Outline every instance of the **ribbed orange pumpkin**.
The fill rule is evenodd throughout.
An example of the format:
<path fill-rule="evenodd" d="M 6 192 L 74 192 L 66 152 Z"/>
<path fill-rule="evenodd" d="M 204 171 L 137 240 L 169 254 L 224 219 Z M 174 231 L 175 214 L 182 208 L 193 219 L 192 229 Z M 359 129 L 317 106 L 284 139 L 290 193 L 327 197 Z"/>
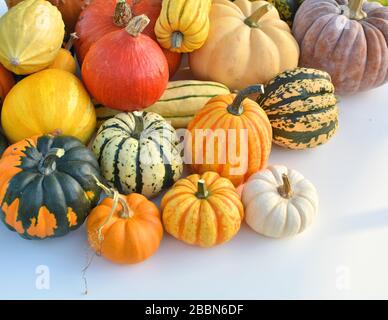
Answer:
<path fill-rule="evenodd" d="M 133 264 L 141 262 L 145 260 L 155 253 L 159 246 L 163 236 L 163 229 L 158 208 L 150 201 L 142 195 L 134 193 L 127 196 L 120 195 L 118 204 L 116 209 L 111 217 L 109 216 L 114 205 L 114 200 L 110 198 L 105 198 L 90 214 L 87 221 L 87 230 L 89 243 L 94 250 L 110 261 L 121 264 Z M 101 230 L 102 240 L 98 238 L 99 230 Z"/>
<path fill-rule="evenodd" d="M 208 171 L 218 172 L 222 176 L 228 178 L 237 186 L 244 182 L 249 176 L 265 167 L 271 150 L 272 132 L 271 126 L 267 116 L 257 103 L 246 97 L 254 93 L 264 93 L 262 85 L 247 87 L 237 95 L 233 94 L 219 96 L 212 99 L 202 108 L 188 126 L 190 134 L 186 136 L 185 156 L 192 161 L 191 165 L 194 172 L 201 173 Z"/>
<path fill-rule="evenodd" d="M 0 64 L 0 107 L 1 107 L 3 100 L 4 102 L 5 97 L 11 89 L 15 83 L 14 78 L 11 72 L 10 72 L 6 69 Z"/>
<path fill-rule="evenodd" d="M 163 221 L 166 231 L 178 239 L 192 245 L 197 245 L 203 247 L 210 247 L 227 242 L 235 236 L 239 230 L 244 216 L 243 206 L 239 196 L 234 186 L 228 179 L 220 177 L 216 172 L 207 172 L 201 176 L 196 174 L 180 180 L 170 189 L 162 199 L 161 206 L 163 217 Z"/>

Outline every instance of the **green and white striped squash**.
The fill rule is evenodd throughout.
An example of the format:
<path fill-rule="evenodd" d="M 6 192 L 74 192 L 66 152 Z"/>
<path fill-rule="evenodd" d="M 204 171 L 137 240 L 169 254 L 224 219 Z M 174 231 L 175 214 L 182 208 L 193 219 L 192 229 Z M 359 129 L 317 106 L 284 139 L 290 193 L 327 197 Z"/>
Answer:
<path fill-rule="evenodd" d="M 146 111 L 158 113 L 175 128 L 185 128 L 194 117 L 199 110 L 212 98 L 219 95 L 225 95 L 230 93 L 230 90 L 223 84 L 215 82 L 191 80 L 183 80 L 179 81 L 170 81 L 165 92 L 158 102 L 144 110 Z M 96 106 L 97 120 L 102 122 L 112 117 L 119 112 L 116 110 L 109 109 L 97 104 Z"/>
<path fill-rule="evenodd" d="M 297 68 L 280 74 L 268 83 L 265 88 L 265 93 L 259 97 L 257 101 L 266 112 L 273 128 L 273 139 L 274 143 L 287 148 L 294 149 L 301 149 L 312 148 L 325 143 L 335 134 L 338 127 L 338 113 L 337 100 L 334 94 L 334 87 L 331 81 L 329 74 L 323 71 L 307 68 Z"/>
<path fill-rule="evenodd" d="M 161 190 L 169 187 L 182 176 L 183 162 L 180 152 L 180 147 L 176 132 L 172 126 L 156 113 L 140 111 L 129 113 L 121 113 L 103 123 L 99 129 L 92 148 L 99 162 L 103 176 L 107 181 L 109 185 L 115 188 L 122 194 L 127 194 L 135 192 L 150 197 L 156 196 Z"/>

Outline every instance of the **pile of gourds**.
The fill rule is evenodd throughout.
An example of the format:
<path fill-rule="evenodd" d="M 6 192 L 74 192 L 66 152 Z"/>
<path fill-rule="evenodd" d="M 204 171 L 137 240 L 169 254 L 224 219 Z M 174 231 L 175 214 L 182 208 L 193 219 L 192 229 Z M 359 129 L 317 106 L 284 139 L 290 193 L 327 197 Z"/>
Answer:
<path fill-rule="evenodd" d="M 315 187 L 299 173 L 284 166 L 267 166 L 273 143 L 289 149 L 313 148 L 325 143 L 335 134 L 338 127 L 338 110 L 336 94 L 351 94 L 379 86 L 388 81 L 388 7 L 362 0 L 281 0 L 263 1 L 235 0 L 114 0 L 68 1 L 20 0 L 7 2 L 9 10 L 0 20 L 0 87 L 1 123 L 4 134 L 0 134 L 0 217 L 7 227 L 29 240 L 63 236 L 81 226 L 85 220 L 89 243 L 94 250 L 113 262 L 130 264 L 143 261 L 155 253 L 159 246 L 165 230 L 174 237 L 188 244 L 209 247 L 227 242 L 237 234 L 243 221 L 260 234 L 275 238 L 289 237 L 302 232 L 311 224 L 318 211 L 318 196 Z M 187 55 L 192 76 L 185 80 L 175 81 L 170 80 L 179 69 L 183 54 Z M 166 190 L 159 209 L 151 199 Z M 193 172 L 183 179 L 184 166 Z"/>

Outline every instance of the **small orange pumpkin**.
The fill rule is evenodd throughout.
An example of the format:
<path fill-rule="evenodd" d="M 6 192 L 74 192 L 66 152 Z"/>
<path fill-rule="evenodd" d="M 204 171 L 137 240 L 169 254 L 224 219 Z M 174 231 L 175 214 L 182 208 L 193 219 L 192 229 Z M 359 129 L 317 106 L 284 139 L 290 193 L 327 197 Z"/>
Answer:
<path fill-rule="evenodd" d="M 71 50 L 73 46 L 74 40 L 78 39 L 78 37 L 76 33 L 71 33 L 70 38 L 66 44 L 65 47 L 60 49 L 55 59 L 52 63 L 48 68 L 49 69 L 59 69 L 70 72 L 71 73 L 76 74 L 77 68 L 77 63 L 75 59 L 70 51 Z"/>
<path fill-rule="evenodd" d="M 169 190 L 163 198 L 161 203 L 161 207 L 163 214 L 163 221 L 166 231 L 178 239 L 186 243 L 203 247 L 210 247 L 227 242 L 233 238 L 239 230 L 244 216 L 244 211 L 242 203 L 238 194 L 234 186 L 228 179 L 220 177 L 216 172 L 207 172 L 201 176 L 196 174 L 180 180 Z"/>
<path fill-rule="evenodd" d="M 264 93 L 263 85 L 255 85 L 242 90 L 238 95 L 234 94 L 224 95 L 213 98 L 200 110 L 188 126 L 189 134 L 186 138 L 186 145 L 185 149 L 187 158 L 191 160 L 191 166 L 194 172 L 202 174 L 207 171 L 214 171 L 231 180 L 236 187 L 248 179 L 254 173 L 266 167 L 272 144 L 272 128 L 265 111 L 255 102 L 247 97 L 254 93 Z"/>
<path fill-rule="evenodd" d="M 11 72 L 6 69 L 0 63 L 0 108 L 6 96 L 11 89 L 15 83 L 14 78 Z"/>
<path fill-rule="evenodd" d="M 117 207 L 112 198 L 105 198 L 90 214 L 87 221 L 87 231 L 89 243 L 94 250 L 110 261 L 120 264 L 133 264 L 141 262 L 153 255 L 157 251 L 163 236 L 163 228 L 160 217 L 160 213 L 156 205 L 140 194 L 133 193 L 127 196 L 119 195 Z M 101 238 L 98 236 L 101 232 Z"/>

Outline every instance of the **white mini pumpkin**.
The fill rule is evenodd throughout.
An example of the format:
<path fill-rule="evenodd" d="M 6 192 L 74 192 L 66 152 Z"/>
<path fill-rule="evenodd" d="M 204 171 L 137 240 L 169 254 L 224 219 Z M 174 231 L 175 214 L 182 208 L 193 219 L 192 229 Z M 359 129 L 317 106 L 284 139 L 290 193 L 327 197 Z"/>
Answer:
<path fill-rule="evenodd" d="M 283 166 L 272 166 L 267 169 L 252 175 L 244 187 L 242 194 L 242 199 L 245 209 L 246 221 L 249 226 L 258 233 L 268 237 L 276 238 L 280 238 L 292 236 L 302 232 L 313 222 L 318 210 L 318 195 L 315 187 L 298 172 Z"/>

